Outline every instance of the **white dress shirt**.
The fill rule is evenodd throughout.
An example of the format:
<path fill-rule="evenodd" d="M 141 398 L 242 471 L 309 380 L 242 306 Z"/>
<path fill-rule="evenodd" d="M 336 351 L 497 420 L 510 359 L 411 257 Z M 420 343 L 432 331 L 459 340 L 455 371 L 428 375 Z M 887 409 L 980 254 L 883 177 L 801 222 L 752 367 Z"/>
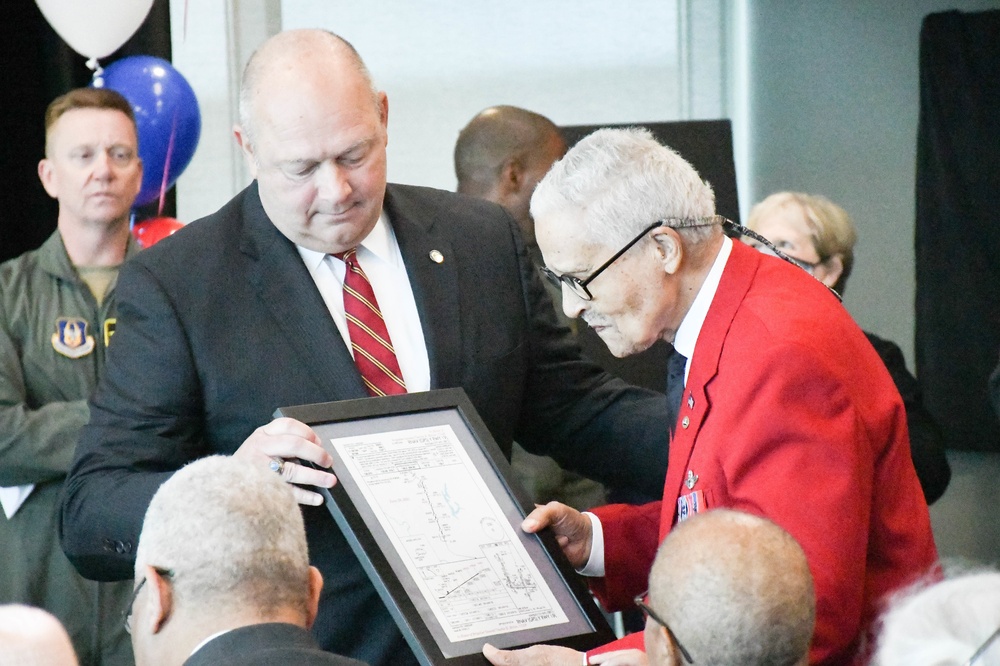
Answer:
<path fill-rule="evenodd" d="M 387 328 L 408 393 L 430 390 L 429 360 L 420 320 L 406 268 L 394 233 L 383 210 L 374 228 L 356 249 L 357 260 L 370 281 Z M 330 255 L 296 246 L 348 348 L 353 355 L 343 301 L 343 285 L 346 273 L 346 263 Z"/>
<path fill-rule="evenodd" d="M 686 386 L 687 379 L 697 340 L 717 290 L 726 264 L 731 253 L 733 240 L 725 236 L 722 245 L 710 270 L 689 309 L 682 320 L 675 335 L 674 349 L 686 357 L 684 381 Z M 592 546 L 590 556 L 586 564 L 579 572 L 583 575 L 593 577 L 603 577 L 605 573 L 603 528 L 599 518 L 590 512 L 585 512 L 592 525 Z"/>

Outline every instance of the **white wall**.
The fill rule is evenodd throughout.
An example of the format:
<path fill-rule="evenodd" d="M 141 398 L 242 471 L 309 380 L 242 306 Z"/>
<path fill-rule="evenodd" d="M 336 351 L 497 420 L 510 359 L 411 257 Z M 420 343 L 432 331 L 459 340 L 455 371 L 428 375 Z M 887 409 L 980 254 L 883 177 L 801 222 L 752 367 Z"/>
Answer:
<path fill-rule="evenodd" d="M 390 101 L 388 174 L 391 181 L 454 189 L 452 149 L 459 130 L 481 109 L 496 104 L 514 104 L 545 114 L 558 124 L 614 123 L 724 117 L 727 98 L 725 0 L 631 0 L 626 5 L 599 0 L 541 0 L 511 4 L 474 0 L 352 2 L 348 0 L 265 0 L 194 3 L 172 0 L 174 64 L 193 84 L 206 120 L 201 144 L 191 165 L 178 181 L 178 217 L 186 222 L 213 211 L 247 182 L 228 130 L 234 119 L 236 75 L 257 43 L 280 28 L 323 27 L 352 41 Z M 187 34 L 181 33 L 186 12 Z"/>

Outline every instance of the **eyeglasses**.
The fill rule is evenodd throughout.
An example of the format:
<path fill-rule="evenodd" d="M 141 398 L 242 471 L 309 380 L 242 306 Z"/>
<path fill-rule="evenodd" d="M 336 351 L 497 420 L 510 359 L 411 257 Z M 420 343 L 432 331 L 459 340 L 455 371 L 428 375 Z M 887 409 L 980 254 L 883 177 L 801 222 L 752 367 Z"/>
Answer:
<path fill-rule="evenodd" d="M 695 664 L 688 651 L 684 648 L 666 622 L 653 611 L 644 601 L 648 592 L 636 596 L 633 603 L 644 612 L 644 614 L 663 627 L 671 640 L 688 664 Z"/>
<path fill-rule="evenodd" d="M 761 244 L 755 248 L 763 254 L 770 254 L 786 261 L 801 268 L 812 276 L 816 267 L 823 262 L 812 263 L 806 262 L 789 256 L 777 248 L 771 241 L 760 234 L 740 224 L 727 220 L 723 225 L 726 232 L 735 237 L 746 236 L 755 240 Z M 838 300 L 842 301 L 842 296 L 834 289 L 828 286 L 827 288 Z"/>
<path fill-rule="evenodd" d="M 990 647 L 1000 636 L 1000 627 L 994 633 L 989 636 L 986 640 L 966 662 L 961 666 L 972 666 L 988 651 Z"/>
<path fill-rule="evenodd" d="M 786 254 L 782 258 L 801 268 L 813 276 L 817 267 L 823 263 L 823 261 L 811 262 Z M 777 257 L 776 248 L 773 249 L 764 244 L 760 244 L 753 247 L 763 254 Z"/>
<path fill-rule="evenodd" d="M 592 281 L 646 235 L 650 231 L 661 226 L 666 226 L 677 229 L 728 223 L 723 216 L 715 215 L 710 217 L 692 218 L 667 218 L 658 220 L 644 229 L 609 259 L 583 280 L 569 275 L 558 275 L 545 266 L 540 267 L 541 273 L 558 288 L 565 284 L 577 297 L 587 302 L 594 299 L 587 287 Z"/>
<path fill-rule="evenodd" d="M 148 577 L 144 577 L 137 587 L 134 589 L 129 603 L 124 613 L 123 622 L 126 633 L 131 635 L 132 631 L 132 615 L 133 607 L 141 590 L 148 580 Z M 175 573 L 171 570 L 153 567 L 159 576 L 170 579 Z"/>

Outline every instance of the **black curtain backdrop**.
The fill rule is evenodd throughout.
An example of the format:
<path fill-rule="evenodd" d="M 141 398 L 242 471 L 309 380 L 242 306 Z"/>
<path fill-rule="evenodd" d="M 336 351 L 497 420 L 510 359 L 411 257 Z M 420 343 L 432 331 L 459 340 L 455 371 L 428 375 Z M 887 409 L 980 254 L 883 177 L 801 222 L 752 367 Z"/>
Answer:
<path fill-rule="evenodd" d="M 0 23 L 0 55 L 3 66 L 3 89 L 0 93 L 0 123 L 5 135 L 0 147 L 0 262 L 41 245 L 56 227 L 57 204 L 44 192 L 37 175 L 37 164 L 44 152 L 44 111 L 51 100 L 73 88 L 89 85 L 92 72 L 85 66 L 86 58 L 72 51 L 47 23 L 35 3 L 27 0 L 17 0 L 4 5 L 4 18 Z M 104 67 L 122 57 L 133 55 L 150 55 L 170 60 L 169 0 L 155 0 L 149 14 L 140 29 L 117 51 L 100 62 Z M 165 204 L 164 215 L 173 216 L 175 208 L 172 190 Z M 155 215 L 156 203 L 139 210 L 138 218 Z"/>
<path fill-rule="evenodd" d="M 916 212 L 916 356 L 918 375 L 928 409 L 943 427 L 949 448 L 1000 452 L 1000 426 L 988 401 L 987 377 L 997 362 L 1000 349 L 1000 164 L 1000 11 L 969 13 L 951 11 L 926 16 L 920 36 L 920 111 L 917 151 Z"/>

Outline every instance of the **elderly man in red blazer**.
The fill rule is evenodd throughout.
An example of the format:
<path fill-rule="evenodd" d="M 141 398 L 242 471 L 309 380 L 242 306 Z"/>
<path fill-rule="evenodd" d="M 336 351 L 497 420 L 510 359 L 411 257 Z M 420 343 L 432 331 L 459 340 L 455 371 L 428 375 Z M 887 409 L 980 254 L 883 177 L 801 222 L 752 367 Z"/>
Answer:
<path fill-rule="evenodd" d="M 579 143 L 548 173 L 531 200 L 547 276 L 561 283 L 565 314 L 584 318 L 618 357 L 641 351 L 662 337 L 680 352 L 668 386 L 668 401 L 676 410 L 663 501 L 641 506 L 611 505 L 583 515 L 555 502 L 535 510 L 523 523 L 528 532 L 551 525 L 570 560 L 592 579 L 592 588 L 608 610 L 627 608 L 644 590 L 657 545 L 677 522 L 708 508 L 727 507 L 767 517 L 788 531 L 803 546 L 815 583 L 818 616 L 809 662 L 839 664 L 863 658 L 865 636 L 885 596 L 927 573 L 937 559 L 927 508 L 911 461 L 904 406 L 882 362 L 835 294 L 797 266 L 734 242 L 723 233 L 724 220 L 714 215 L 714 194 L 687 162 L 642 130 L 600 130 Z M 580 654 L 538 645 L 522 652 L 484 651 L 494 664 L 580 662 Z M 641 636 L 625 642 L 621 647 L 641 647 Z"/>

